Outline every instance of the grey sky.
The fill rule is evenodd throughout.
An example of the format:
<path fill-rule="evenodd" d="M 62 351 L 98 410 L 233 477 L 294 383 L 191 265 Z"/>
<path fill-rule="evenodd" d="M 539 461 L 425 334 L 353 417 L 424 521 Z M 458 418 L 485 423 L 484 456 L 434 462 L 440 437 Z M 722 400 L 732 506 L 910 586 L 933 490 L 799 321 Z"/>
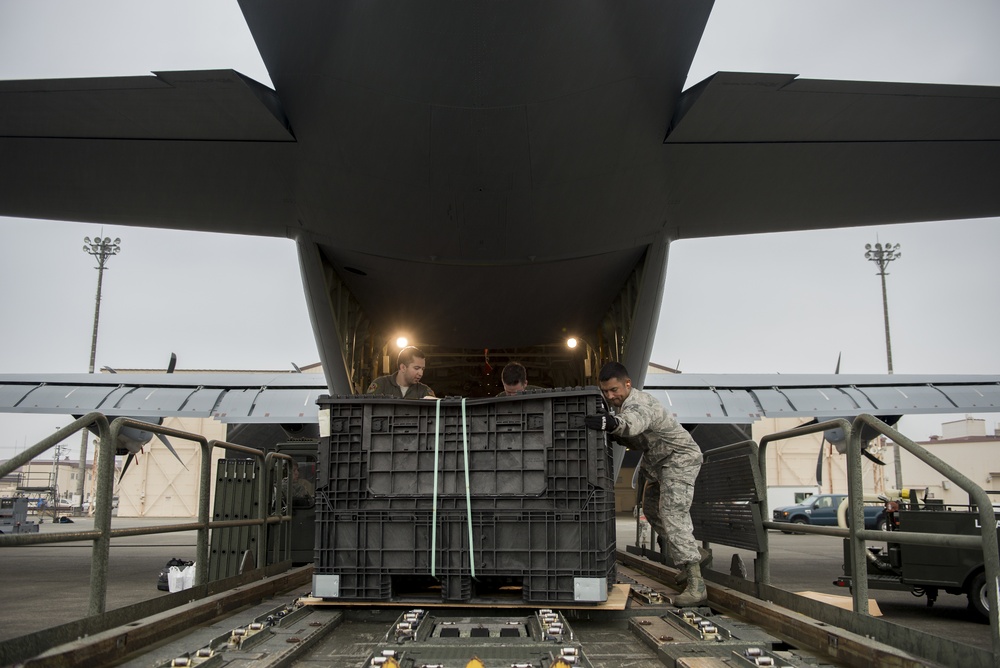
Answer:
<path fill-rule="evenodd" d="M 886 364 L 880 288 L 874 265 L 864 259 L 864 245 L 878 240 L 902 243 L 903 257 L 889 268 L 889 300 L 895 373 L 1000 373 L 1000 351 L 995 341 L 1000 303 L 999 219 L 962 221 L 674 242 L 653 360 L 689 372 L 831 373 L 841 352 L 843 373 L 883 373 Z M 174 351 L 181 369 L 288 368 L 317 361 L 292 241 L 107 226 L 103 235 L 122 238 L 122 251 L 106 272 L 97 364 L 129 368 L 162 367 Z M 809 78 L 1000 85 L 1000 4 L 994 0 L 934 1 L 774 1 L 718 0 L 687 84 L 691 85 L 720 70 L 794 73 Z M 270 84 L 235 2 L 17 2 L 0 0 L 0 79 L 138 75 L 168 70 L 230 68 Z M 5 314 L 0 336 L 0 372 L 84 372 L 87 368 L 97 273 L 92 259 L 82 252 L 83 237 L 101 234 L 97 225 L 0 218 L 0 312 Z M 6 457 L 68 422 L 61 416 L 0 416 L 0 457 Z M 955 417 L 905 418 L 903 430 L 916 439 L 938 432 L 940 422 Z M 998 416 L 986 415 L 989 430 Z"/>

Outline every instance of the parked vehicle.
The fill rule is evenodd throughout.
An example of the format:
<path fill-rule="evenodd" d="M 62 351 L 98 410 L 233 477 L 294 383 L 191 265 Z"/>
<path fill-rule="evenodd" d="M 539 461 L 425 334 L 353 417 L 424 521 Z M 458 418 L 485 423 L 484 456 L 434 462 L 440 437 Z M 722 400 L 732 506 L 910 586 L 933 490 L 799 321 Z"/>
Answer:
<path fill-rule="evenodd" d="M 944 505 L 932 499 L 919 501 L 912 497 L 909 502 L 889 500 L 885 504 L 888 517 L 887 545 L 884 552 L 882 547 L 869 547 L 867 557 L 868 589 L 888 589 L 910 591 L 916 596 L 927 595 L 927 606 L 932 606 L 942 590 L 949 594 L 966 595 L 971 608 L 983 622 L 989 619 L 987 584 L 982 550 L 939 546 L 907 545 L 893 542 L 892 535 L 899 532 L 908 532 L 965 535 L 981 535 L 979 514 L 974 506 Z M 849 541 L 844 540 L 844 576 L 833 582 L 836 586 L 852 587 L 850 548 Z"/>
<path fill-rule="evenodd" d="M 842 503 L 846 502 L 848 494 L 819 494 L 810 496 L 798 504 L 777 508 L 772 511 L 772 518 L 774 522 L 786 522 L 792 524 L 805 524 L 821 526 L 838 526 L 838 512 Z M 883 530 L 887 529 L 886 511 L 883 504 L 864 506 L 865 528 Z M 788 530 L 783 533 L 793 533 Z"/>

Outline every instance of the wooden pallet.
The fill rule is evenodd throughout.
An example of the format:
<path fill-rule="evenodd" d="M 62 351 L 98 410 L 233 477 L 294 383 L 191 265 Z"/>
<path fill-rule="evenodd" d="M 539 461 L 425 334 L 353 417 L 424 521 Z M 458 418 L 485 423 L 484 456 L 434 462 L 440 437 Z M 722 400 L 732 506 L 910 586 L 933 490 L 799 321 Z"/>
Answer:
<path fill-rule="evenodd" d="M 317 598 L 309 596 L 298 599 L 302 604 L 312 606 L 362 607 L 408 607 L 449 608 L 459 607 L 466 608 L 513 608 L 530 609 L 549 608 L 563 610 L 571 609 L 592 610 L 624 610 L 629 598 L 629 584 L 615 584 L 610 591 L 607 601 L 600 603 L 553 603 L 549 604 L 527 603 L 519 599 L 493 598 L 477 598 L 466 601 L 443 601 L 437 598 L 414 596 L 401 597 L 386 601 L 359 601 Z"/>

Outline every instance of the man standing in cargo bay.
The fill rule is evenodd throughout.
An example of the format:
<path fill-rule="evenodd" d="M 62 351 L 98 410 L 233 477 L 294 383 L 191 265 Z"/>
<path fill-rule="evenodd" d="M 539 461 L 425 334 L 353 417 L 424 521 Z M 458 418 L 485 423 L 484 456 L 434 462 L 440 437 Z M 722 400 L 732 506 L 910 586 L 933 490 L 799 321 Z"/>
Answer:
<path fill-rule="evenodd" d="M 648 480 L 643 498 L 643 507 L 648 521 L 666 541 L 668 554 L 676 565 L 682 566 L 687 576 L 686 587 L 680 595 L 672 598 L 671 603 L 679 607 L 696 605 L 707 600 L 707 592 L 700 570 L 700 553 L 693 535 L 693 526 L 690 516 L 694 485 L 703 461 L 701 450 L 688 432 L 669 414 L 661 403 L 649 394 L 632 387 L 627 369 L 619 362 L 609 362 L 599 371 L 600 390 L 616 414 L 586 416 L 585 423 L 588 428 L 606 431 L 613 440 L 628 448 L 642 450 L 642 468 Z"/>
<path fill-rule="evenodd" d="M 397 359 L 397 373 L 377 378 L 371 383 L 366 392 L 368 394 L 384 395 L 404 399 L 422 399 L 426 398 L 435 399 L 435 394 L 431 388 L 420 382 L 426 367 L 426 356 L 421 350 L 413 346 L 408 346 L 400 350 Z"/>

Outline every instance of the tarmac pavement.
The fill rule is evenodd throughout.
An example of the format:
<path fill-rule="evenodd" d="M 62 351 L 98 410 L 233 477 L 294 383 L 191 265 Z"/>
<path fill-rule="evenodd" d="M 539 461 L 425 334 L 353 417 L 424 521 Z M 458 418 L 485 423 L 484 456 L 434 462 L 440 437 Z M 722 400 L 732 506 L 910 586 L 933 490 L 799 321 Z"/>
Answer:
<path fill-rule="evenodd" d="M 27 546 L 0 548 L 0 560 L 3 583 L 0 587 L 0 641 L 59 625 L 87 616 L 89 606 L 92 541 L 83 541 Z M 159 572 L 171 557 L 195 560 L 196 531 L 188 531 L 147 536 L 113 538 L 110 554 L 106 609 L 111 610 L 167 594 L 156 587 Z M 39 527 L 42 534 L 68 533 L 93 530 L 95 521 L 90 517 L 75 517 L 72 524 L 51 523 L 48 519 Z M 112 528 L 122 528 L 189 523 L 192 519 L 182 518 L 139 519 L 112 517 Z"/>
<path fill-rule="evenodd" d="M 0 641 L 69 622 L 88 614 L 91 549 L 90 541 L 0 549 L 3 582 L 0 586 Z M 171 557 L 194 560 L 196 531 L 156 535 L 117 538 L 112 541 L 107 609 L 114 609 L 167 594 L 156 589 L 158 573 Z M 812 591 L 849 597 L 849 590 L 833 586 L 832 581 L 842 573 L 842 544 L 840 539 L 815 535 L 791 535 L 769 532 L 772 584 L 790 591 Z M 990 648 L 988 625 L 977 622 L 967 607 L 966 597 L 942 593 L 934 607 L 926 608 L 926 600 L 904 592 L 871 591 L 871 598 L 875 599 L 886 619 L 970 645 Z M 740 554 L 752 579 L 754 554 L 745 551 L 716 545 L 713 549 L 713 570 L 728 573 L 733 553 Z M 188 519 L 168 518 L 113 518 L 113 528 L 188 523 Z M 74 524 L 41 524 L 41 533 L 85 531 L 93 528 L 92 518 L 74 518 Z M 621 550 L 635 540 L 635 520 L 624 514 L 618 518 L 618 545 Z"/>
<path fill-rule="evenodd" d="M 843 544 L 840 538 L 809 534 L 786 534 L 776 531 L 769 531 L 771 585 L 792 592 L 810 591 L 851 599 L 851 589 L 834 586 L 833 581 L 843 574 Z M 986 648 L 991 648 L 989 628 L 968 607 L 968 597 L 941 592 L 933 607 L 927 607 L 927 597 L 917 597 L 907 591 L 877 590 L 869 589 L 869 598 L 877 603 L 884 619 L 934 635 L 951 639 L 964 644 Z M 729 574 L 733 554 L 740 554 L 748 573 L 748 579 L 753 580 L 755 554 L 749 551 L 713 544 L 712 570 Z M 635 542 L 635 521 L 633 517 L 618 515 L 617 535 L 619 550 Z"/>

